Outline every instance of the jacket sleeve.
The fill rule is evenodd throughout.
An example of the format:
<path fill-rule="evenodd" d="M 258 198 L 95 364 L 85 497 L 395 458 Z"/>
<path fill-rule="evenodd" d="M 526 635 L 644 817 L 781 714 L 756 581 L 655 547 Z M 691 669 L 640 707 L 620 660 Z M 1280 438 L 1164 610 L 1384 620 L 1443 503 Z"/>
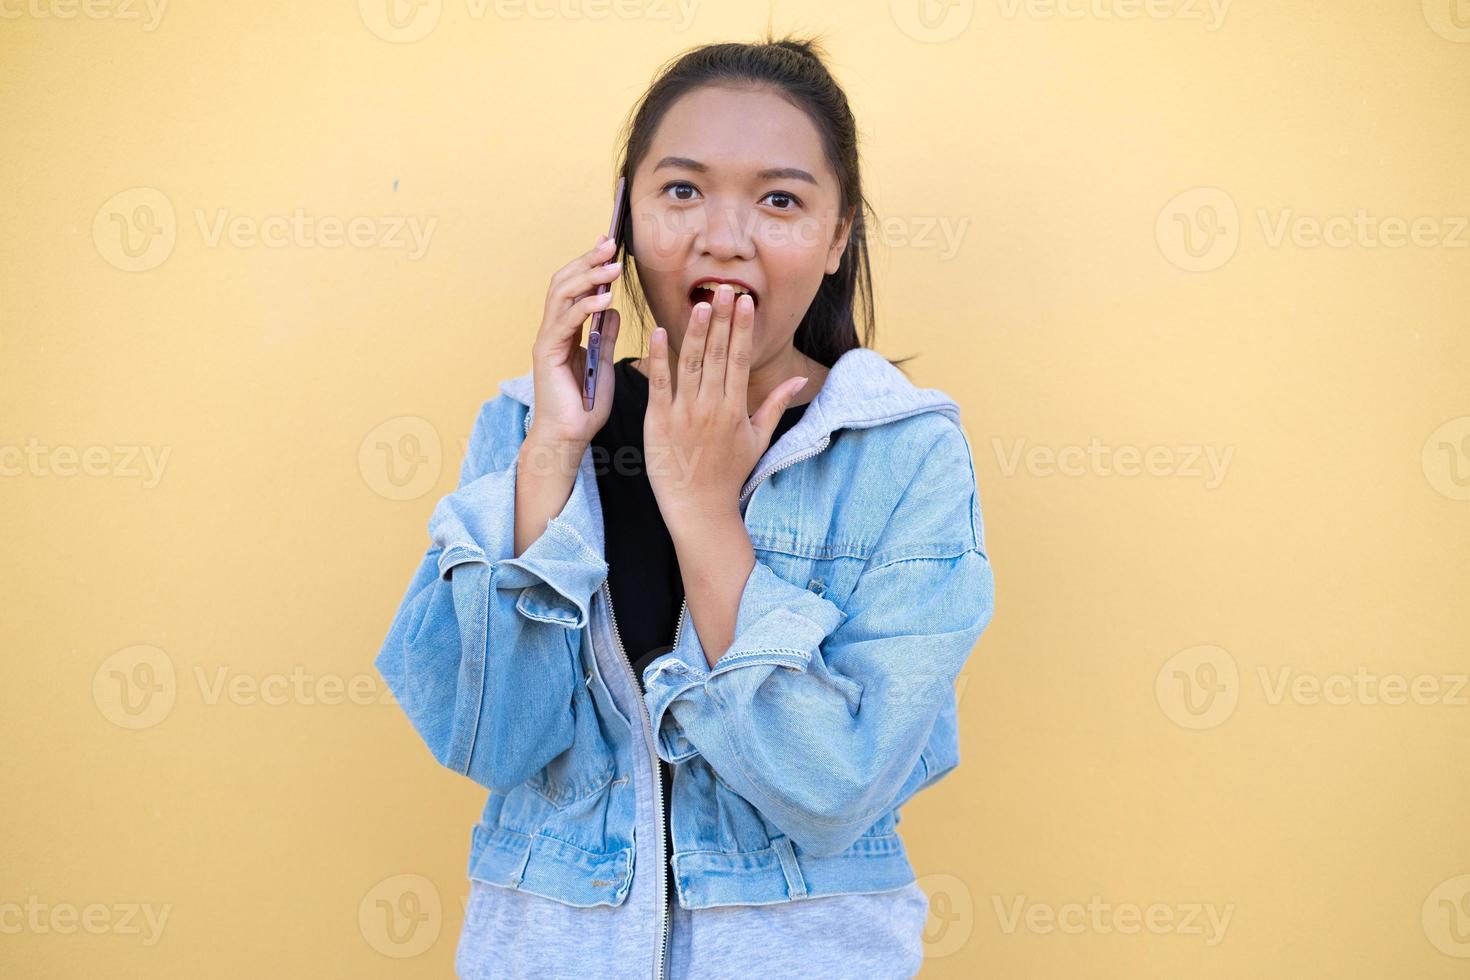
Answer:
<path fill-rule="evenodd" d="M 578 658 L 578 631 L 587 624 L 591 597 L 606 576 L 607 566 L 591 546 L 595 516 L 584 491 L 590 471 L 586 459 L 567 504 L 523 554 L 514 558 L 515 485 L 526 407 L 502 394 L 482 407 L 471 434 L 457 489 L 438 500 L 429 522 L 430 546 L 419 563 L 374 664 L 437 762 L 491 789 L 505 791 L 524 781 L 571 745 L 574 736 L 573 693 L 582 676 Z"/>
<path fill-rule="evenodd" d="M 758 557 L 740 598 L 733 643 L 711 669 L 691 622 L 676 647 L 644 668 L 645 696 L 655 727 L 659 756 L 674 764 L 700 753 L 716 773 L 801 848 L 818 856 L 843 852 L 880 817 L 957 764 L 954 682 L 993 613 L 994 583 L 984 541 L 972 455 L 962 429 L 955 424 L 924 451 L 844 608 L 779 576 Z"/>

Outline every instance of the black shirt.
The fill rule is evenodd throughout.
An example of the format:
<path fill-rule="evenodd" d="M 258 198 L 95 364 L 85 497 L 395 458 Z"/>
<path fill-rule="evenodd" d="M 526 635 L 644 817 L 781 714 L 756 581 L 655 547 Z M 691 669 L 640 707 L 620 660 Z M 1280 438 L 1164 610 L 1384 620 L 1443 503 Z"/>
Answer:
<path fill-rule="evenodd" d="M 610 594 L 613 598 L 615 624 L 641 693 L 643 689 L 642 671 L 651 661 L 671 649 L 678 618 L 685 597 L 674 545 L 648 480 L 643 457 L 643 427 L 649 392 L 649 380 L 633 366 L 634 356 L 615 361 L 614 399 L 608 421 L 592 440 L 593 461 L 602 507 Z M 800 420 L 806 410 L 805 404 L 787 408 L 772 434 L 771 445 Z M 663 784 L 665 838 L 671 840 L 669 828 L 671 767 L 659 759 L 660 776 Z M 673 893 L 672 866 L 668 866 L 670 897 Z M 686 616 L 685 629 L 693 628 L 692 618 Z M 679 466 L 677 457 L 661 465 Z"/>

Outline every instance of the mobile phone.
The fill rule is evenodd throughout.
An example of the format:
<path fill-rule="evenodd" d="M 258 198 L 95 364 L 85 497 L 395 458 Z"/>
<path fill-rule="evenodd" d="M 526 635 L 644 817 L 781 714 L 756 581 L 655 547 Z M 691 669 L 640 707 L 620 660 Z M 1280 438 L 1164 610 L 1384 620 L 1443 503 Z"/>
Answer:
<path fill-rule="evenodd" d="M 584 410 L 589 411 L 593 410 L 600 365 L 601 328 L 604 310 L 593 312 L 587 343 L 586 363 L 583 381 L 583 394 Z M 619 177 L 615 191 L 613 212 L 608 235 L 609 239 L 616 240 L 624 206 L 625 177 Z M 595 290 L 595 294 L 607 293 L 611 288 L 611 283 L 600 283 Z M 616 255 L 617 245 L 612 254 Z"/>

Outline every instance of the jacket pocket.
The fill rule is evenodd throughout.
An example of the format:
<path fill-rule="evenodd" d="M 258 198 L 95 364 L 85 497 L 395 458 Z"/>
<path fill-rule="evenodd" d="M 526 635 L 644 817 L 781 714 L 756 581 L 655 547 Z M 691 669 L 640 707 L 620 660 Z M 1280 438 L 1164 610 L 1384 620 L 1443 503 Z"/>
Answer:
<path fill-rule="evenodd" d="M 753 550 L 758 561 L 768 566 L 781 579 L 828 600 L 843 608 L 855 585 L 863 565 L 860 548 L 784 540 L 777 541 L 769 534 L 752 534 Z"/>

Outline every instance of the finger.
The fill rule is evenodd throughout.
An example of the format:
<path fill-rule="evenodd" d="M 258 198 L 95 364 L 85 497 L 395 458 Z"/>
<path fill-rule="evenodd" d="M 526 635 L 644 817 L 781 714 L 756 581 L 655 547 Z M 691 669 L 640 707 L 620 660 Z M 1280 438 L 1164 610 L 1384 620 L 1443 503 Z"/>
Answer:
<path fill-rule="evenodd" d="M 602 282 L 610 283 L 620 275 L 623 268 L 623 262 L 612 262 L 612 254 L 598 256 L 604 261 L 596 261 L 589 266 L 578 266 L 569 268 L 558 274 L 548 292 L 548 302 L 567 304 L 592 292 Z"/>
<path fill-rule="evenodd" d="M 601 284 L 614 282 L 621 274 L 623 267 L 622 262 L 611 262 L 597 265 L 581 272 L 567 280 L 557 289 L 556 294 L 562 301 L 568 304 L 591 294 Z"/>
<path fill-rule="evenodd" d="M 706 338 L 702 372 L 698 390 L 700 400 L 713 402 L 724 398 L 726 364 L 734 303 L 734 288 L 722 283 L 715 291 L 714 308 Z"/>
<path fill-rule="evenodd" d="M 750 418 L 760 436 L 762 445 L 768 444 L 781 417 L 796 395 L 807 383 L 807 377 L 800 377 L 789 380 L 769 394 L 755 414 Z"/>
<path fill-rule="evenodd" d="M 551 291 L 558 291 L 563 282 L 589 269 L 607 262 L 616 253 L 615 240 L 607 239 L 606 235 L 600 235 L 598 244 L 562 267 L 551 278 Z"/>
<path fill-rule="evenodd" d="M 675 395 L 681 403 L 697 398 L 703 369 L 704 350 L 712 312 L 710 303 L 702 302 L 695 305 L 691 313 L 690 321 L 682 342 L 678 364 L 679 376 Z"/>
<path fill-rule="evenodd" d="M 576 342 L 585 321 L 590 315 L 600 309 L 606 309 L 613 301 L 613 292 L 589 295 L 573 304 L 562 314 L 557 317 L 556 322 L 559 327 L 553 339 L 559 342 L 563 342 L 569 339 Z"/>
<path fill-rule="evenodd" d="M 559 274 L 565 273 L 569 275 L 606 262 L 616 253 L 616 241 L 600 234 L 596 245 L 563 268 Z"/>
<path fill-rule="evenodd" d="M 650 343 L 649 355 L 647 363 L 650 390 L 648 411 L 667 414 L 672 406 L 673 395 L 668 358 L 668 348 L 667 333 L 661 326 L 654 330 Z"/>
<path fill-rule="evenodd" d="M 753 344 L 754 302 L 752 297 L 747 294 L 737 298 L 729 344 L 729 350 L 724 389 L 725 397 L 739 404 L 743 414 L 748 415 L 748 386 L 749 364 Z"/>

